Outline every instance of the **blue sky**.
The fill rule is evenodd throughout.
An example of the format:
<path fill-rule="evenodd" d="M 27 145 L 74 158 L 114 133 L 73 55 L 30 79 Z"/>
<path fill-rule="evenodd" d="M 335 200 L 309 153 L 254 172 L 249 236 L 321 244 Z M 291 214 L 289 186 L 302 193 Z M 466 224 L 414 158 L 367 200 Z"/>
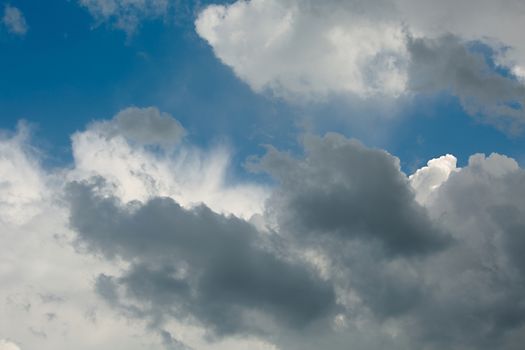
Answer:
<path fill-rule="evenodd" d="M 463 165 L 470 154 L 498 152 L 510 155 L 521 161 L 523 157 L 524 139 L 522 135 L 511 137 L 492 127 L 475 121 L 465 112 L 456 98 L 445 91 L 435 95 L 417 95 L 394 110 L 368 107 L 363 110 L 342 98 L 305 104 L 288 103 L 281 98 L 255 93 L 215 57 L 209 45 L 195 33 L 193 20 L 200 6 L 189 1 L 186 5 L 191 10 L 174 9 L 183 13 L 164 19 L 145 20 L 134 34 L 128 35 L 106 23 L 97 23 L 86 10 L 73 1 L 52 0 L 45 3 L 30 1 L 13 1 L 9 3 L 20 8 L 29 24 L 29 32 L 21 38 L 2 30 L 0 38 L 2 77 L 0 88 L 1 128 L 13 130 L 18 120 L 24 119 L 36 126 L 36 136 L 52 150 L 57 162 L 69 158 L 69 135 L 94 119 L 107 119 L 126 106 L 156 106 L 178 118 L 188 130 L 193 141 L 205 145 L 225 139 L 238 151 L 239 161 L 253 153 L 261 153 L 260 144 L 276 143 L 292 149 L 306 122 L 316 132 L 336 131 L 361 140 L 370 146 L 384 148 L 401 158 L 405 169 L 410 172 L 431 158 L 448 153 L 455 154 Z M 352 120 L 372 119 L 365 128 L 355 125 Z"/>
<path fill-rule="evenodd" d="M 525 8 L 521 0 L 445 0 L 0 0 L 0 350 L 111 350 L 123 348 L 130 350 L 347 350 L 350 343 L 355 350 L 521 350 L 525 333 L 525 50 L 523 39 Z"/>

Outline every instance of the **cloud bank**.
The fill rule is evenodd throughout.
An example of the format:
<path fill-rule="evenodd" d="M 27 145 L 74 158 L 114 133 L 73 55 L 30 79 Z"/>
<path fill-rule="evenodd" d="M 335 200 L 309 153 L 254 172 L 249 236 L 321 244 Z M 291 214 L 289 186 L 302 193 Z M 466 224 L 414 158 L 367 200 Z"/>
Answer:
<path fill-rule="evenodd" d="M 118 113 L 112 120 L 96 121 L 72 136 L 74 161 L 70 166 L 52 170 L 42 167 L 39 153 L 31 147 L 29 134 L 22 126 L 17 133 L 2 135 L 0 165 L 2 202 L 0 260 L 0 301 L 7 317 L 1 317 L 0 337 L 23 348 L 57 349 L 70 347 L 112 349 L 120 343 L 130 349 L 154 348 L 177 349 L 347 349 L 349 343 L 358 349 L 520 349 L 525 335 L 525 262 L 521 253 L 525 245 L 525 172 L 514 160 L 503 155 L 473 155 L 462 169 L 451 154 L 435 159 L 408 177 L 400 168 L 400 160 L 383 150 L 373 149 L 339 134 L 305 135 L 301 138 L 302 152 L 295 154 L 269 146 L 265 155 L 249 160 L 248 169 L 269 174 L 275 182 L 272 186 L 226 179 L 228 163 L 223 161 L 224 150 L 201 150 L 183 137 L 183 128 L 174 118 L 153 108 L 130 108 Z"/>

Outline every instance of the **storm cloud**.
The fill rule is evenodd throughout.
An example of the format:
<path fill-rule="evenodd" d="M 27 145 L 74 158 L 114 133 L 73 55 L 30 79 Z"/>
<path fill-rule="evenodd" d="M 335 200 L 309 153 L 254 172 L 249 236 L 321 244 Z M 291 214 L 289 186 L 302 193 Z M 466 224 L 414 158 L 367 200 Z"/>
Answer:
<path fill-rule="evenodd" d="M 150 317 L 153 325 L 168 316 L 195 319 L 219 334 L 264 332 L 264 318 L 270 317 L 273 322 L 294 328 L 302 328 L 331 314 L 335 307 L 335 297 L 332 286 L 315 275 L 314 271 L 276 255 L 268 243 L 272 237 L 262 237 L 250 223 L 235 217 L 216 214 L 203 204 L 187 210 L 169 198 L 155 198 L 145 203 L 130 203 L 125 206 L 113 197 L 106 198 L 95 195 L 100 182 L 89 183 L 73 183 L 67 188 L 71 206 L 71 225 L 79 234 L 79 239 L 89 250 L 100 253 L 109 258 L 119 257 L 131 263 L 130 267 L 122 276 L 116 277 L 102 275 L 97 278 L 97 290 L 110 302 L 122 306 L 118 296 L 118 289 L 123 287 L 125 295 L 141 302 L 137 308 L 125 307 L 136 316 Z"/>

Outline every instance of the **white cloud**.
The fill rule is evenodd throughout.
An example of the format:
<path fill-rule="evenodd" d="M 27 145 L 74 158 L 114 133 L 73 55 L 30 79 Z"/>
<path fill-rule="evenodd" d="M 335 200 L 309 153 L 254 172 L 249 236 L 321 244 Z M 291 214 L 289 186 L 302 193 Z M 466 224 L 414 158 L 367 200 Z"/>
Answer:
<path fill-rule="evenodd" d="M 45 199 L 47 195 L 46 183 L 48 180 L 45 173 L 41 170 L 37 159 L 34 155 L 35 151 L 28 145 L 27 141 L 29 137 L 30 131 L 26 124 L 19 124 L 17 133 L 11 137 L 7 136 L 0 137 L 0 221 L 13 222 L 21 223 L 29 219 L 33 216 L 39 213 L 41 204 Z"/>
<path fill-rule="evenodd" d="M 17 133 L 0 136 L 0 281 L 0 340 L 0 350 L 15 350 L 18 343 L 23 349 L 111 349 L 122 347 L 132 350 L 163 348 L 163 338 L 157 332 L 150 330 L 145 322 L 127 319 L 108 307 L 93 290 L 94 278 L 101 272 L 116 274 L 127 265 L 121 262 L 109 262 L 92 255 L 82 254 L 75 245 L 75 235 L 69 227 L 68 218 L 69 213 L 62 200 L 63 185 L 69 179 L 85 178 L 94 175 L 103 176 L 115 185 L 115 192 L 125 200 L 144 200 L 152 196 L 173 196 L 188 206 L 204 200 L 217 210 L 247 216 L 262 210 L 266 189 L 255 185 L 234 183 L 229 186 L 226 181 L 229 156 L 227 148 L 205 151 L 186 144 L 174 144 L 162 151 L 119 135 L 120 118 L 93 123 L 88 129 L 73 136 L 75 163 L 68 167 L 51 170 L 42 168 L 39 158 L 41 154 L 31 146 L 30 130 L 22 123 Z M 224 350 L 252 348 L 257 349 L 273 349 L 272 345 L 254 338 L 221 340 L 210 344 L 202 328 L 171 320 L 165 328 L 196 349 Z M 127 109 L 125 115 L 137 111 L 131 119 L 143 126 L 141 118 L 151 121 L 149 117 L 158 114 L 150 109 Z M 152 119 L 178 127 L 178 122 L 170 116 L 163 114 L 161 119 Z M 155 127 L 141 130 L 148 135 L 148 143 L 154 138 Z M 158 141 L 162 143 L 165 135 L 162 129 Z M 173 136 L 179 135 L 179 129 L 172 127 Z"/>
<path fill-rule="evenodd" d="M 138 118 L 143 117 L 148 109 L 128 109 L 118 114 L 113 121 L 93 123 L 85 131 L 74 134 L 72 138 L 75 167 L 71 174 L 71 178 L 79 179 L 97 175 L 105 178 L 114 185 L 116 194 L 124 201 L 139 200 L 143 201 L 154 196 L 164 196 L 171 197 L 184 206 L 189 207 L 199 203 L 204 203 L 217 212 L 232 214 L 248 219 L 254 214 L 262 212 L 264 199 L 267 195 L 267 189 L 262 186 L 239 183 L 229 184 L 228 173 L 230 162 L 230 152 L 226 146 L 219 146 L 207 152 L 191 145 L 183 144 L 160 151 L 135 142 L 125 137 L 129 130 L 120 131 L 123 112 L 129 117 L 133 113 Z M 155 128 L 148 132 L 142 127 L 142 133 L 155 133 Z M 163 116 L 177 122 L 170 116 Z M 163 130 L 160 135 L 165 135 Z"/>
<path fill-rule="evenodd" d="M 303 97 L 314 99 L 333 93 L 352 93 L 362 96 L 374 94 L 401 94 L 405 90 L 407 53 L 405 48 L 402 27 L 396 22 L 377 20 L 375 15 L 368 17 L 353 13 L 350 8 L 343 6 L 337 10 L 333 7 L 300 1 L 254 0 L 250 1 L 238 1 L 230 5 L 212 5 L 203 10 L 199 15 L 195 23 L 198 34 L 209 42 L 218 58 L 231 67 L 240 78 L 244 80 L 256 91 L 260 92 L 268 90 L 278 95 L 292 98 Z"/>
<path fill-rule="evenodd" d="M 407 78 L 405 70 L 409 57 L 406 51 L 404 29 L 408 30 L 417 37 L 428 37 L 432 38 L 451 33 L 466 41 L 482 41 L 499 49 L 505 44 L 505 50 L 499 51 L 500 61 L 508 63 L 511 68 L 525 65 L 525 48 L 520 33 L 525 7 L 520 1 L 508 0 L 496 2 L 485 0 L 436 1 L 394 0 L 364 1 L 354 0 L 346 2 L 331 0 L 321 3 L 305 0 L 253 0 L 249 1 L 241 0 L 229 5 L 211 5 L 202 11 L 195 22 L 197 31 L 213 48 L 218 58 L 228 65 L 255 90 L 272 89 L 278 93 L 304 94 L 334 92 L 351 92 L 366 96 L 371 93 L 383 93 L 398 94 L 404 92 Z"/>
<path fill-rule="evenodd" d="M 133 34 L 143 19 L 147 19 L 160 18 L 166 15 L 170 5 L 169 0 L 79 0 L 80 4 L 87 9 L 90 13 L 97 21 L 110 23 L 117 28 L 125 31 L 128 35 Z"/>
<path fill-rule="evenodd" d="M 399 168 L 399 160 L 383 151 L 373 150 L 337 135 L 328 135 L 324 141 L 315 137 L 306 142 L 311 152 L 298 158 L 272 149 L 265 161 L 280 181 L 279 188 L 289 201 L 267 202 L 266 213 L 293 218 L 293 239 L 285 242 L 293 247 L 278 246 L 286 261 L 310 262 L 322 271 L 323 281 L 336 285 L 339 309 L 334 310 L 336 329 L 308 328 L 271 338 L 284 350 L 307 349 L 347 349 L 349 342 L 364 350 L 383 348 L 386 342 L 391 349 L 519 349 L 524 329 L 523 284 L 525 278 L 524 239 L 525 173 L 513 159 L 500 155 L 473 155 L 465 167 L 458 170 L 455 157 L 448 155 L 431 160 L 409 179 Z M 212 350 L 253 349 L 277 349 L 276 345 L 253 337 L 211 338 L 206 329 L 172 318 L 161 324 L 165 333 L 160 334 L 144 321 L 128 319 L 102 302 L 92 289 L 95 277 L 101 273 L 117 276 L 130 267 L 129 262 L 108 260 L 88 254 L 73 243 L 79 236 L 70 227 L 68 208 L 62 200 L 63 183 L 71 179 L 84 179 L 94 175 L 102 176 L 115 186 L 110 191 L 124 201 L 145 200 L 157 196 L 169 196 L 189 207 L 201 200 L 216 210 L 248 217 L 262 211 L 268 188 L 227 179 L 228 153 L 226 149 L 205 151 L 183 141 L 162 150 L 122 136 L 117 119 L 95 122 L 73 136 L 74 163 L 61 169 L 49 170 L 40 165 L 38 152 L 29 145 L 29 135 L 22 126 L 17 133 L 0 138 L 0 196 L 2 203 L 0 226 L 0 349 L 72 349 L 155 349 L 183 344 L 195 349 Z M 454 237 L 454 242 L 423 254 L 416 242 L 423 231 L 435 225 L 437 235 L 444 231 Z M 410 245 L 415 256 L 385 255 L 376 240 L 397 240 L 407 235 L 407 229 L 415 231 L 403 243 L 392 248 L 404 250 Z M 401 230 L 392 230 L 397 221 L 410 223 Z M 424 208 L 414 203 L 410 183 Z M 136 109 L 136 116 L 149 117 L 145 110 Z M 247 313 L 244 317 L 262 322 L 256 315 Z M 373 238 L 367 237 L 364 228 L 372 229 Z M 388 224 L 375 221 L 381 214 Z M 293 217 L 284 211 L 295 209 Z M 154 138 L 153 128 L 146 134 Z M 283 231 L 283 239 L 292 237 Z M 303 256 L 295 261 L 295 252 Z M 275 238 L 270 231 L 264 236 Z M 281 223 L 279 230 L 288 229 Z"/>
<path fill-rule="evenodd" d="M 413 174 L 409 176 L 410 183 L 416 193 L 416 199 L 419 203 L 424 205 L 429 199 L 430 195 L 446 181 L 451 173 L 458 170 L 456 166 L 458 160 L 452 155 L 448 154 L 438 158 L 432 159 L 427 162 L 427 165 L 419 169 Z"/>
<path fill-rule="evenodd" d="M 515 80 L 522 80 L 525 63 L 525 46 L 520 34 L 525 12 L 525 6 L 517 0 L 491 1 L 462 0 L 458 1 L 403 0 L 349 1 L 330 0 L 321 2 L 309 0 L 240 0 L 226 5 L 210 5 L 202 10 L 195 22 L 196 32 L 211 45 L 216 56 L 255 91 L 273 94 L 295 102 L 322 100 L 331 95 L 392 98 L 420 93 L 422 84 L 432 93 L 445 91 L 457 96 L 467 113 L 510 133 L 520 133 L 525 123 L 525 86 Z M 510 71 L 510 76 L 501 75 L 488 65 L 483 55 L 470 49 L 473 43 L 486 45 L 493 50 L 492 60 Z M 428 56 L 420 55 L 421 46 L 427 46 Z"/>
<path fill-rule="evenodd" d="M 0 339 L 0 350 L 20 350 L 20 347 L 14 343 L 3 339 Z"/>
<path fill-rule="evenodd" d="M 6 27 L 9 32 L 13 34 L 22 36 L 26 34 L 28 30 L 28 26 L 24 17 L 23 13 L 17 8 L 8 4 L 4 8 L 4 13 L 2 18 L 2 22 Z"/>

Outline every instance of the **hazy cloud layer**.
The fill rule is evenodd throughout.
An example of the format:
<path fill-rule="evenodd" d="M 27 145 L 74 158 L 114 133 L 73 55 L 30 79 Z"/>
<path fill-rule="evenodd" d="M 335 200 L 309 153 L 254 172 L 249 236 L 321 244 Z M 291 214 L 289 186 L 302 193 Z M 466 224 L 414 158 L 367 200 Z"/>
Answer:
<path fill-rule="evenodd" d="M 128 35 L 132 34 L 136 31 L 142 20 L 149 19 L 161 18 L 166 15 L 170 5 L 169 0 L 78 0 L 81 6 L 85 7 L 96 20 L 100 22 L 108 22 L 117 28 L 125 31 Z"/>
<path fill-rule="evenodd" d="M 26 22 L 25 18 L 22 12 L 16 7 L 6 4 L 4 8 L 2 19 L 2 24 L 6 27 L 7 31 L 15 35 L 24 36 L 28 30 L 28 26 Z"/>

